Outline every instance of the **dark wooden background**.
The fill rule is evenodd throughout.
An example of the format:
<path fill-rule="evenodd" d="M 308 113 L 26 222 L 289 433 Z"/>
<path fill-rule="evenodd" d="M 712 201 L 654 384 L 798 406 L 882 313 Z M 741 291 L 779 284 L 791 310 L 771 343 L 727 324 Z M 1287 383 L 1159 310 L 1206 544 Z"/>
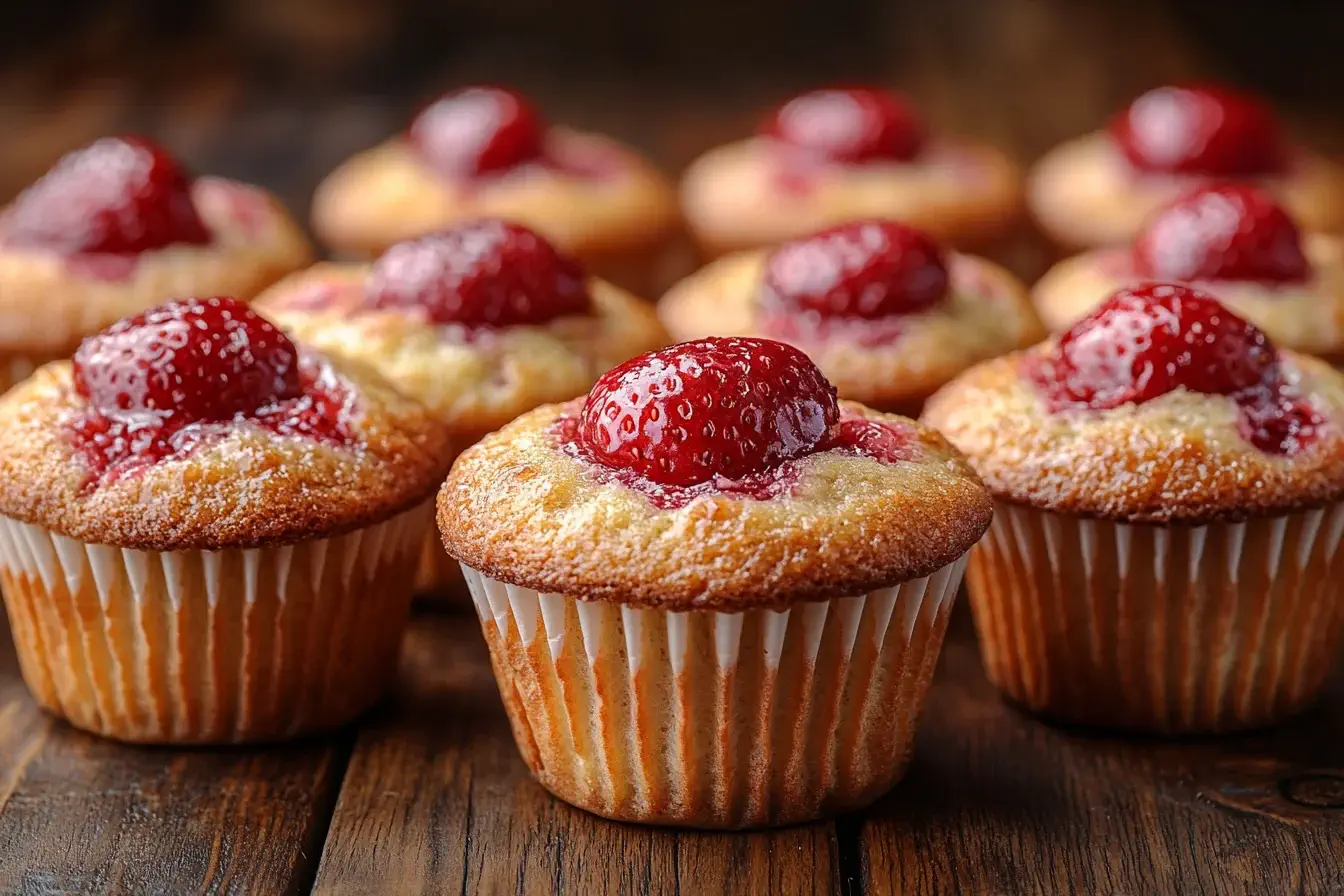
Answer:
<path fill-rule="evenodd" d="M 1337 680 L 1322 708 L 1279 730 L 1224 739 L 1126 739 L 1046 727 L 1001 705 L 982 676 L 967 619 L 959 618 L 942 659 L 908 779 L 870 812 L 783 831 L 738 835 L 659 831 L 604 822 L 552 800 L 530 781 L 511 744 L 473 616 L 424 613 L 412 624 L 398 696 L 360 725 L 337 736 L 268 749 L 174 750 L 125 748 L 83 735 L 37 712 L 23 688 L 2 630 L 0 657 L 0 893 L 579 893 L 970 893 L 1213 894 L 1344 893 L 1344 684 Z M 316 181 L 343 157 L 400 127 L 410 109 L 439 89 L 469 80 L 505 80 L 533 93 L 555 117 L 625 137 L 674 172 L 704 148 L 744 132 L 771 101 L 816 81 L 871 80 L 909 90 L 937 125 L 998 143 L 1026 163 L 1057 140 L 1101 123 L 1112 108 L 1143 88 L 1172 79 L 1213 75 L 1270 95 L 1297 131 L 1328 150 L 1344 152 L 1344 4 L 1055 0 L 750 0 L 741 3 L 502 0 L 379 2 L 299 0 L 72 2 L 0 4 L 0 197 L 11 196 L 63 151 L 109 131 L 152 132 L 200 170 L 263 182 L 303 214 Z"/>

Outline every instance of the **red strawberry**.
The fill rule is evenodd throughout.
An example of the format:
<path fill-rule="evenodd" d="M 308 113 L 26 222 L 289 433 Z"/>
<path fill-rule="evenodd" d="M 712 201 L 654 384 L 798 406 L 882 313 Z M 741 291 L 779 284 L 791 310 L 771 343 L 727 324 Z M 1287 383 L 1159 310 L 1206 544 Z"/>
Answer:
<path fill-rule="evenodd" d="M 1272 282 L 1299 282 L 1307 278 L 1310 267 L 1302 249 L 1300 231 L 1284 209 L 1267 192 L 1244 184 L 1227 184 L 1204 187 L 1191 191 L 1154 216 L 1137 237 L 1133 249 L 1135 267 L 1140 274 L 1163 280 L 1230 280 Z"/>
<path fill-rule="evenodd" d="M 463 225 L 443 232 L 393 245 L 373 266 L 366 285 L 366 300 L 372 308 L 417 308 L 435 323 L 480 327 L 540 324 L 561 316 L 586 313 L 590 307 L 585 274 L 578 261 L 562 253 L 536 233 L 520 225 L 493 219 Z"/>
<path fill-rule="evenodd" d="M 88 253 L 134 254 L 174 244 L 207 244 L 211 237 L 192 203 L 190 178 L 164 149 L 142 138 L 116 137 L 99 140 L 62 158 L 49 172 L 17 198 L 0 225 L 0 236 L 11 245 L 50 250 L 65 254 Z"/>
<path fill-rule="evenodd" d="M 790 100 L 773 113 L 763 127 L 764 133 L 787 144 L 826 159 L 843 163 L 860 163 L 882 159 L 908 161 L 918 154 L 924 142 L 924 127 L 913 107 L 901 97 L 880 90 L 865 88 L 822 89 L 804 93 Z"/>
<path fill-rule="evenodd" d="M 1251 176 L 1282 171 L 1288 153 L 1276 118 L 1271 109 L 1254 98 L 1214 85 L 1166 86 L 1145 93 L 1116 115 L 1109 126 L 1111 135 L 1131 164 L 1143 171 L 1220 176 Z"/>
<path fill-rule="evenodd" d="M 409 136 L 411 143 L 430 164 L 449 177 L 467 178 L 497 173 L 542 156 L 545 126 L 532 104 L 516 92 L 500 87 L 477 86 L 465 88 L 445 94 L 420 113 L 411 125 Z"/>
<path fill-rule="evenodd" d="M 948 272 L 941 248 L 929 236 L 907 225 L 888 221 L 867 221 L 845 224 L 780 246 L 769 257 L 761 288 L 760 303 L 764 309 L 815 313 L 824 317 L 855 317 L 873 319 L 921 311 L 938 303 L 948 293 Z"/>
<path fill-rule="evenodd" d="M 1210 295 L 1183 285 L 1149 284 L 1119 291 L 1060 337 L 1054 351 L 1032 372 L 1054 407 L 1112 408 L 1128 403 L 1143 403 L 1182 387 L 1196 392 L 1228 395 L 1259 386 L 1277 377 L 1277 351 L 1263 332 L 1231 312 Z"/>
<path fill-rule="evenodd" d="M 147 412 L 151 417 L 186 422 L 198 420 L 225 420 L 301 394 L 297 350 L 288 337 L 241 302 L 230 297 L 173 301 L 122 321 L 83 341 L 74 357 L 74 386 L 100 412 L 115 417 Z"/>
<path fill-rule="evenodd" d="M 832 433 L 840 417 L 835 390 L 806 355 L 789 345 L 756 338 L 714 338 L 672 346 L 628 361 L 603 375 L 592 389 L 581 411 L 578 438 L 595 460 L 610 467 L 629 470 L 663 485 L 688 486 L 721 477 L 732 481 L 817 450 Z"/>

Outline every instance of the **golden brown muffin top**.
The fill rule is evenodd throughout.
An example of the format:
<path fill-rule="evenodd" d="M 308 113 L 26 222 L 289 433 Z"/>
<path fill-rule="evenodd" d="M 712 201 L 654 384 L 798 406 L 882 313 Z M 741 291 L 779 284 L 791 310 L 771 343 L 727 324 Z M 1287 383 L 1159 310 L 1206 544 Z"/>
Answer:
<path fill-rule="evenodd" d="M 841 402 L 845 418 L 879 422 L 902 434 L 911 450 L 895 463 L 833 448 L 789 460 L 792 483 L 780 493 L 764 498 L 710 491 L 665 507 L 609 473 L 611 469 L 566 449 L 564 423 L 578 413 L 583 401 L 537 408 L 461 454 L 438 497 L 438 521 L 448 553 L 472 568 L 510 584 L 631 606 L 735 611 L 860 594 L 931 574 L 965 553 L 987 530 L 991 513 L 989 497 L 962 457 L 936 432 L 905 418 L 880 414 L 850 402 Z"/>
<path fill-rule="evenodd" d="M 1204 523 L 1286 512 L 1325 504 L 1344 498 L 1344 376 L 1321 361 L 1282 350 L 1278 360 L 1287 383 L 1308 399 L 1324 420 L 1314 441 L 1291 455 L 1272 453 L 1259 449 L 1241 434 L 1237 402 L 1231 395 L 1210 395 L 1179 388 L 1152 400 L 1108 409 L 1051 411 L 1042 392 L 1022 373 L 1032 360 L 1051 351 L 1052 343 L 979 364 L 932 397 L 921 419 L 945 434 L 965 454 L 997 498 L 1057 512 L 1123 521 Z"/>
<path fill-rule="evenodd" d="M 74 389 L 70 362 L 50 363 L 0 399 L 0 513 L 81 541 L 151 551 L 206 550 L 281 545 L 334 535 L 384 520 L 427 499 L 443 477 L 451 454 L 447 433 L 427 410 L 357 365 L 305 352 L 302 364 L 322 390 L 342 400 L 343 438 L 332 440 L 280 434 L 243 418 L 200 426 L 196 446 L 115 476 L 101 474 L 81 449 L 81 437 L 73 432 L 91 404 Z"/>

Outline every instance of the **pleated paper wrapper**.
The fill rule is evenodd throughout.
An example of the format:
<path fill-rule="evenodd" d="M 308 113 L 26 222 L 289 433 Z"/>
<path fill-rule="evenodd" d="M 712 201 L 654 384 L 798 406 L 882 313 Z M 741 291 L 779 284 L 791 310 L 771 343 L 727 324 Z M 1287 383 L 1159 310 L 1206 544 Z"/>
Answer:
<path fill-rule="evenodd" d="M 965 565 L 964 557 L 929 576 L 864 595 L 796 605 L 783 610 L 673 612 L 578 599 L 507 585 L 464 567 L 519 749 L 538 781 L 567 802 L 607 817 L 636 822 L 718 828 L 757 827 L 797 822 L 870 804 L 899 780 L 910 756 L 915 728 Z"/>
<path fill-rule="evenodd" d="M 1344 563 L 1338 550 L 1344 527 L 1344 505 L 1243 522 L 1202 525 L 1134 525 L 1078 518 L 998 503 L 990 532 L 972 552 L 967 584 L 987 674 L 1009 699 L 1031 710 L 1062 721 L 1161 732 L 1216 732 L 1270 725 L 1305 709 L 1317 698 L 1338 657 L 1344 633 Z"/>
<path fill-rule="evenodd" d="M 156 553 L 83 543 L 28 524 L 0 518 L 0 580 L 23 676 L 39 705 L 86 730 L 125 741 L 163 743 L 211 743 L 269 741 L 338 726 L 374 704 L 394 679 L 399 646 L 408 616 L 416 564 L 430 518 L 429 504 L 389 520 L 339 537 L 270 548 Z"/>

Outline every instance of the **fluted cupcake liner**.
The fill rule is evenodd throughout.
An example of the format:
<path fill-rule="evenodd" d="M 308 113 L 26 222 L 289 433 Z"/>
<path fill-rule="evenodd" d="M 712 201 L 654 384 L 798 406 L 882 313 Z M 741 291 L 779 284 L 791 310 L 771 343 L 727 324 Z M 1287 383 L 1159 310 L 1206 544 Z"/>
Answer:
<path fill-rule="evenodd" d="M 1344 505 L 1240 522 L 1203 525 L 1134 525 L 1070 517 L 1000 502 L 988 535 L 971 553 L 967 582 L 987 674 L 1010 700 L 1062 721 L 1163 732 L 1215 732 L 1269 725 L 1304 709 L 1317 698 L 1344 642 L 1344 563 L 1338 550 L 1344 529 Z"/>
<path fill-rule="evenodd" d="M 83 543 L 26 523 L 0 518 L 0 580 L 23 676 L 39 705 L 91 732 L 128 742 L 212 743 L 272 740 L 338 726 L 372 705 L 394 679 L 399 647 L 409 612 L 416 562 L 430 518 L 427 504 L 382 523 L 333 538 L 268 548 L 156 553 Z"/>
<path fill-rule="evenodd" d="M 503 584 L 463 566 L 488 644 L 493 665 L 520 751 L 537 779 L 560 798 L 589 811 L 620 820 L 705 827 L 756 827 L 797 822 L 869 804 L 899 781 L 909 759 L 915 728 L 966 562 L 964 557 L 929 576 L 864 595 L 798 605 L 782 610 L 677 612 L 590 601 Z"/>

